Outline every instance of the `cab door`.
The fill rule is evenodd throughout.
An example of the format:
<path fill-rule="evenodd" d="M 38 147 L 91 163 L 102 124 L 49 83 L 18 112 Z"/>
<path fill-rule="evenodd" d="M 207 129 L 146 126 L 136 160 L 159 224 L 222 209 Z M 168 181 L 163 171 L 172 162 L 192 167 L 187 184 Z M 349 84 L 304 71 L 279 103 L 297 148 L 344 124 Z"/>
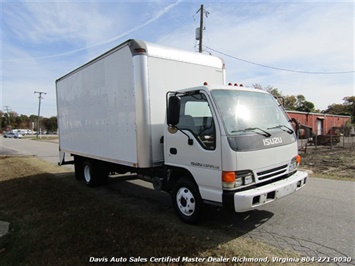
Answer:
<path fill-rule="evenodd" d="M 190 172 L 198 186 L 202 199 L 222 203 L 221 159 L 220 130 L 216 121 L 216 116 L 211 104 L 209 102 L 208 96 L 203 92 L 191 94 L 186 94 L 181 97 L 179 122 L 174 130 L 167 128 L 165 136 L 165 164 L 182 168 Z"/>

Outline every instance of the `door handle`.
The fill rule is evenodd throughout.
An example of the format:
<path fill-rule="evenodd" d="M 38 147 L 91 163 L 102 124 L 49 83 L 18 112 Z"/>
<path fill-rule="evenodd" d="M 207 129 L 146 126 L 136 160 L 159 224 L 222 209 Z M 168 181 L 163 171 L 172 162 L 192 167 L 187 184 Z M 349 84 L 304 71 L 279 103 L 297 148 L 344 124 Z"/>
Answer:
<path fill-rule="evenodd" d="M 170 154 L 175 155 L 177 154 L 177 149 L 175 148 L 170 148 Z"/>

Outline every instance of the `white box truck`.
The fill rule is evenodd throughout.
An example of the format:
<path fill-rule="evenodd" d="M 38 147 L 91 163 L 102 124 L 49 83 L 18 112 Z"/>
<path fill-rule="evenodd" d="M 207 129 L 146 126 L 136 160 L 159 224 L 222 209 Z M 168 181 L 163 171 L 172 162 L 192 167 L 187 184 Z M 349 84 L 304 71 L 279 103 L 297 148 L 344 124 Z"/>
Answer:
<path fill-rule="evenodd" d="M 109 173 L 132 173 L 151 181 L 156 189 L 171 193 L 173 205 L 179 217 L 187 223 L 197 223 L 205 203 L 226 207 L 238 212 L 250 210 L 297 191 L 305 185 L 308 173 L 297 170 L 300 159 L 298 152 L 296 135 L 285 112 L 272 95 L 264 91 L 238 86 L 226 86 L 224 63 L 222 58 L 174 49 L 138 40 L 129 40 L 62 77 L 56 81 L 60 160 L 59 165 L 74 163 L 76 177 L 91 187 L 107 180 Z M 74 156 L 74 161 L 65 161 L 65 153 Z"/>

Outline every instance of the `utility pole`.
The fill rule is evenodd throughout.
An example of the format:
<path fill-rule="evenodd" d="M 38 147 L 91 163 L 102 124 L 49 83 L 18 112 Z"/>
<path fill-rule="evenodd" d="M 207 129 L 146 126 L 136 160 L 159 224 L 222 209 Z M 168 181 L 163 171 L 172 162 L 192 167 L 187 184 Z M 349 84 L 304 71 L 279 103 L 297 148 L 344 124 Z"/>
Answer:
<path fill-rule="evenodd" d="M 6 110 L 8 117 L 8 126 L 11 130 L 11 118 L 9 112 L 10 111 L 12 110 L 9 108 L 11 106 L 5 106 L 4 109 Z"/>
<path fill-rule="evenodd" d="M 202 53 L 203 51 L 202 47 L 203 41 L 203 33 L 204 27 L 203 18 L 205 13 L 207 19 L 209 13 L 208 11 L 204 9 L 204 5 L 201 5 L 200 9 L 197 12 L 197 13 L 200 12 L 200 26 L 198 30 L 198 36 L 196 36 L 196 40 L 199 40 L 199 53 Z"/>
<path fill-rule="evenodd" d="M 40 117 L 40 110 L 41 104 L 42 94 L 46 95 L 48 93 L 42 92 L 33 91 L 35 92 L 33 93 L 38 93 L 39 95 L 38 99 L 39 98 L 38 116 L 37 123 L 37 139 L 39 135 L 39 129 L 40 131 L 39 127 Z"/>

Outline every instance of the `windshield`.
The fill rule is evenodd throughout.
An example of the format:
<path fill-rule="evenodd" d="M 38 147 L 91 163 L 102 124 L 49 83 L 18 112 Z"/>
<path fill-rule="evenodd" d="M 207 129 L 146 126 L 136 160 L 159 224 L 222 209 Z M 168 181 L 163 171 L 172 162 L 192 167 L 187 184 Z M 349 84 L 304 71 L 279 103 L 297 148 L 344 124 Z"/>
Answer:
<path fill-rule="evenodd" d="M 225 90 L 215 90 L 211 92 L 216 103 L 224 124 L 225 129 L 228 135 L 240 135 L 257 134 L 269 137 L 272 132 L 282 130 L 287 131 L 292 134 L 293 132 L 285 114 L 271 94 L 249 91 Z"/>

